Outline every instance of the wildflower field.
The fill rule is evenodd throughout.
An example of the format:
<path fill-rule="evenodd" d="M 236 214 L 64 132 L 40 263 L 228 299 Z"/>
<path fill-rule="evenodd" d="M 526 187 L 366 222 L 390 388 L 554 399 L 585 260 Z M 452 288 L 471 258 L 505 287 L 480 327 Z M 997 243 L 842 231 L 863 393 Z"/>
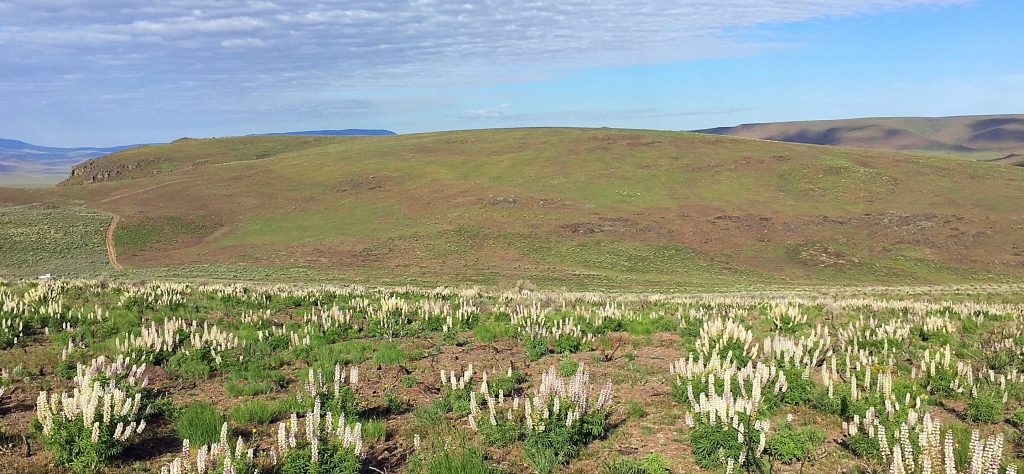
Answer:
<path fill-rule="evenodd" d="M 582 473 L 771 472 L 1014 473 L 1024 457 L 1024 288 L 1018 286 L 828 289 L 754 293 L 682 294 L 539 291 L 525 285 L 512 289 L 268 285 L 77 280 L 71 281 L 13 281 L 0 283 L 0 366 L 2 370 L 0 464 L 6 472 L 296 473 L 408 472 L 413 473 L 578 472 Z"/>

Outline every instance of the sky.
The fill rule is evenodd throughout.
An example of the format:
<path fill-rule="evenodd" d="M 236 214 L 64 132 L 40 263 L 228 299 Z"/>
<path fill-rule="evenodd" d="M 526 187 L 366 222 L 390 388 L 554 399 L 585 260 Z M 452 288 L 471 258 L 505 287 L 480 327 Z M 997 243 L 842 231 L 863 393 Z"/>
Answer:
<path fill-rule="evenodd" d="M 314 129 L 381 128 L 406 133 L 446 130 L 530 126 L 600 126 L 684 130 L 758 122 L 882 116 L 925 116 L 1024 113 L 1024 2 L 1017 0 L 559 0 L 499 0 L 452 2 L 428 0 L 160 0 L 0 0 L 0 136 L 48 146 L 97 146 L 165 142 L 182 136 L 203 137 Z"/>

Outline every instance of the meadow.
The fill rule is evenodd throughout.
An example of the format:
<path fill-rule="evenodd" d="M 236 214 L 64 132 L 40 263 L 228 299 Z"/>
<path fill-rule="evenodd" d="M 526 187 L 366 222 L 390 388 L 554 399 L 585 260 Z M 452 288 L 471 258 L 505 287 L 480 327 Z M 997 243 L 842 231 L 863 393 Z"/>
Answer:
<path fill-rule="evenodd" d="M 771 292 L 691 293 L 632 293 L 543 291 L 525 281 L 504 290 L 475 287 L 391 287 L 98 280 L 6 281 L 0 284 L 1 461 L 6 469 L 24 472 L 295 473 L 330 472 L 487 473 L 510 472 L 695 473 L 786 472 L 1015 473 L 1024 458 L 1024 287 L 1011 285 L 869 288 L 810 288 Z"/>

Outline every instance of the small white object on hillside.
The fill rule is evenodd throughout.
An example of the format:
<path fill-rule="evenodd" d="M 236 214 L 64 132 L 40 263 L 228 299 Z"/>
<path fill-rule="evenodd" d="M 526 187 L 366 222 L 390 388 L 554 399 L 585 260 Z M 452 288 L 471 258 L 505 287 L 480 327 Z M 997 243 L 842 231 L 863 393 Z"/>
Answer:
<path fill-rule="evenodd" d="M 51 276 L 53 275 L 48 273 L 38 277 L 39 280 L 51 280 L 55 277 Z"/>

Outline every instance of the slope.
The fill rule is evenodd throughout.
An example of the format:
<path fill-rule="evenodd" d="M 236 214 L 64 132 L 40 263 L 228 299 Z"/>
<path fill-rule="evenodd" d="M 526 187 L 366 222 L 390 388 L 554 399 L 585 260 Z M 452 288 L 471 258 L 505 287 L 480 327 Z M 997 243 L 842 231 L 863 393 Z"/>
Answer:
<path fill-rule="evenodd" d="M 358 138 L 251 137 L 190 141 L 124 152 L 97 160 L 95 167 L 144 163 L 108 182 L 65 186 L 44 192 L 0 192 L 0 202 L 21 203 L 28 201 L 81 203 L 121 217 L 113 236 L 119 263 L 131 269 L 167 268 L 186 276 L 227 275 L 257 279 L 269 274 L 379 282 L 490 283 L 527 279 L 547 285 L 638 287 L 827 283 L 931 283 L 1004 279 L 1019 276 L 1024 266 L 1024 208 L 1018 202 L 1024 183 L 1024 169 L 918 155 L 757 141 L 688 133 L 600 129 L 506 129 Z M 191 166 L 200 155 L 219 164 Z"/>

